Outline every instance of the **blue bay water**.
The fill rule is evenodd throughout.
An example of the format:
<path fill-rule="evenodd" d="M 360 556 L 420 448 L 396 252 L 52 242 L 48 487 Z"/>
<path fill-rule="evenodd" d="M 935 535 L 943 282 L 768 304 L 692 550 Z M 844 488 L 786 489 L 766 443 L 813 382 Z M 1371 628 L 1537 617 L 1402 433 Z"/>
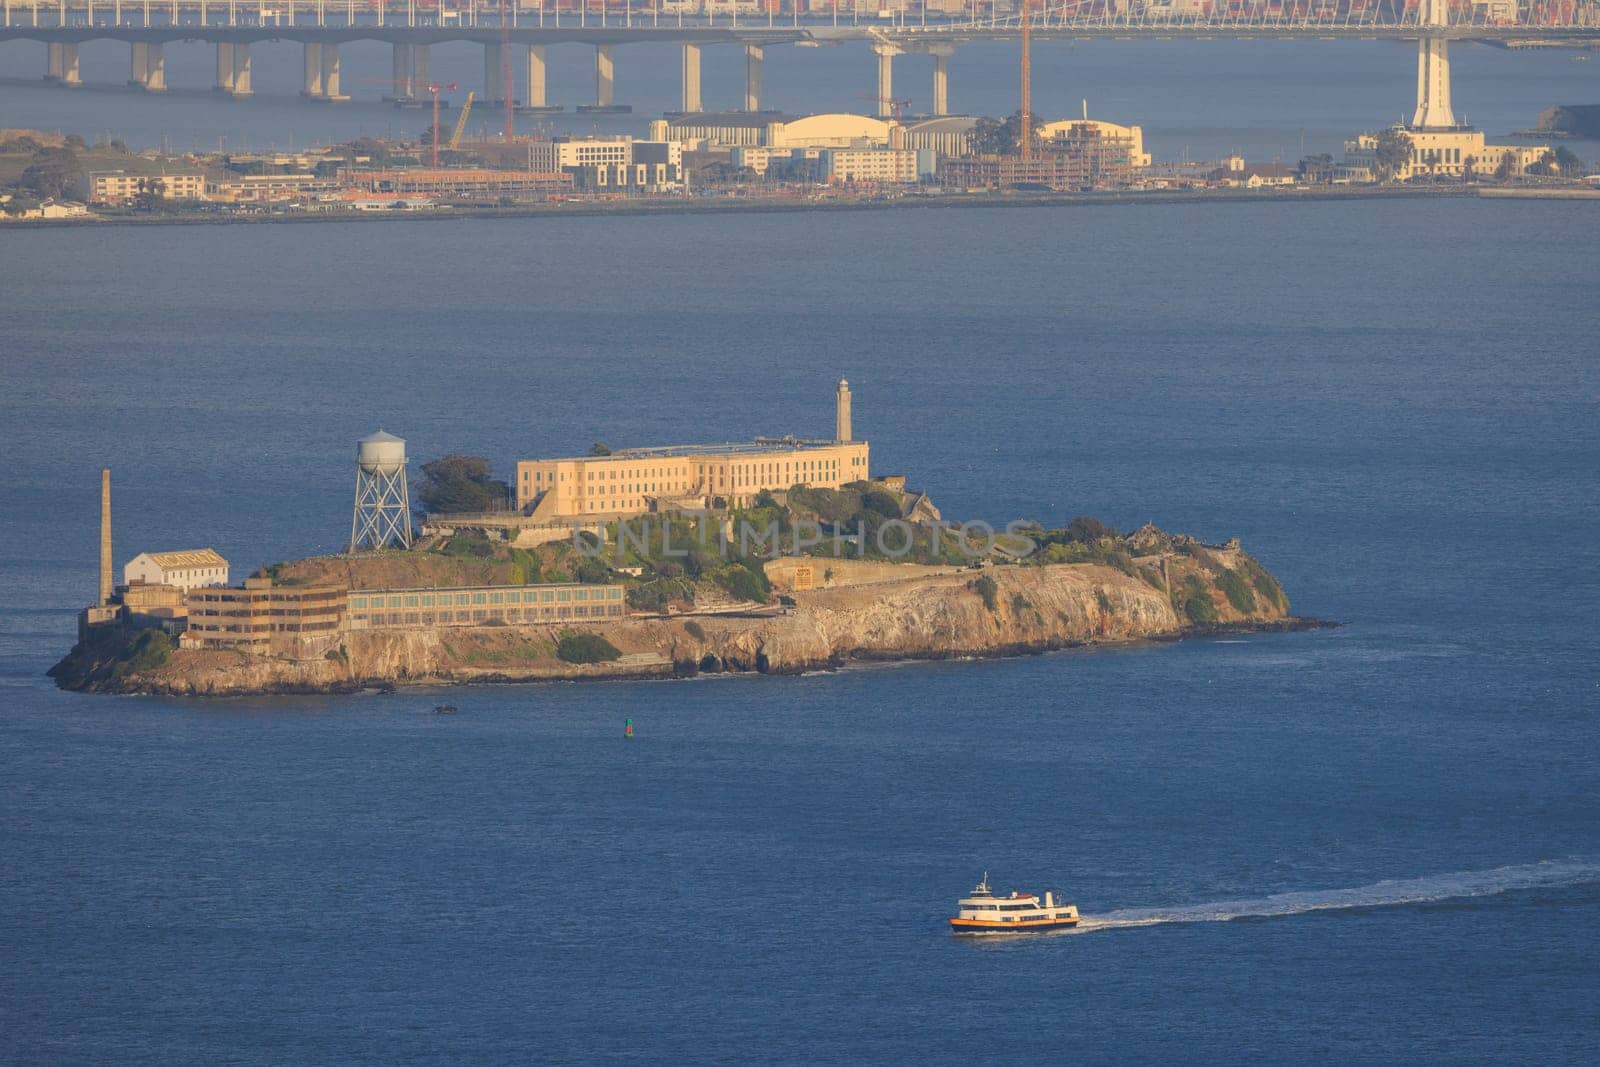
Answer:
<path fill-rule="evenodd" d="M 1393 201 L 159 228 L 8 232 L 1 247 L 0 690 L 0 1059 L 21 1062 L 400 1062 L 531 1059 L 998 1060 L 1593 1061 L 1600 887 L 1595 462 L 1600 453 L 1591 211 L 1583 204 Z M 827 430 L 836 376 L 849 376 L 878 471 L 903 471 L 951 516 L 1064 521 L 1079 513 L 1242 541 L 1283 580 L 1298 612 L 1345 622 L 1338 630 L 799 676 L 454 689 L 455 717 L 431 714 L 445 691 L 211 702 L 63 695 L 41 673 L 71 641 L 74 609 L 94 593 L 97 468 L 113 466 L 118 561 L 145 549 L 214 545 L 242 571 L 339 544 L 347 529 L 353 439 L 380 425 L 407 438 L 414 461 L 457 450 L 513 459 L 577 448 Z M 942 919 L 985 868 L 1001 887 L 1061 889 L 1090 917 L 1087 931 L 998 944 L 950 938 Z"/>

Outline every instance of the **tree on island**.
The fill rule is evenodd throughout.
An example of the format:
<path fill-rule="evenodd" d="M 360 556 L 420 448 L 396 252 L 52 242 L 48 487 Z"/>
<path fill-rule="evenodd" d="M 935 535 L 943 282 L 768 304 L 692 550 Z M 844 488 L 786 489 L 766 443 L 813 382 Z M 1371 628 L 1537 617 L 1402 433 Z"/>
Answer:
<path fill-rule="evenodd" d="M 1513 153 L 1506 151 L 1502 156 L 1494 172 L 1494 178 L 1499 181 L 1507 181 L 1513 176 L 1516 164 Z"/>
<path fill-rule="evenodd" d="M 43 148 L 34 154 L 29 165 L 22 173 L 19 183 L 21 187 L 33 193 L 40 198 L 76 198 L 80 165 L 76 153 L 66 148 Z"/>
<path fill-rule="evenodd" d="M 1374 153 L 1374 172 L 1380 181 L 1390 181 L 1411 160 L 1413 153 L 1413 143 L 1408 135 L 1401 129 L 1391 128 L 1382 131 L 1376 135 Z"/>
<path fill-rule="evenodd" d="M 428 514 L 459 513 L 480 513 L 502 510 L 507 506 L 509 495 L 507 483 L 492 478 L 488 460 L 480 456 L 451 454 L 422 465 L 416 496 L 421 509 Z"/>
<path fill-rule="evenodd" d="M 969 135 L 970 151 L 976 155 L 991 155 L 1014 156 L 1020 154 L 1021 136 L 1021 114 L 1019 109 L 1003 120 L 986 117 L 977 120 Z M 1045 123 L 1035 116 L 1031 124 L 1033 128 L 1033 140 L 1036 145 Z"/>
<path fill-rule="evenodd" d="M 161 178 L 146 178 L 139 181 L 139 190 L 133 199 L 134 206 L 138 211 L 152 212 L 161 210 L 165 207 L 166 193 L 166 184 Z"/>
<path fill-rule="evenodd" d="M 1587 168 L 1585 162 L 1574 152 L 1566 146 L 1558 146 L 1553 153 L 1555 165 L 1561 176 L 1572 178 L 1581 176 Z"/>
<path fill-rule="evenodd" d="M 1333 157 L 1330 153 L 1321 153 L 1302 158 L 1300 162 L 1300 171 L 1305 180 L 1310 183 L 1315 183 L 1331 181 L 1335 165 Z"/>

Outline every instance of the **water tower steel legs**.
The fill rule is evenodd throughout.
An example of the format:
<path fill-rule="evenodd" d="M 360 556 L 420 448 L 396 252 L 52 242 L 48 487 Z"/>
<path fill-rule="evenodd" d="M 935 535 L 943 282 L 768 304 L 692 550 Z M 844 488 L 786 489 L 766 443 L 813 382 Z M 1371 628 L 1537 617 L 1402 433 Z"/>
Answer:
<path fill-rule="evenodd" d="M 686 43 L 682 48 L 682 87 L 681 108 L 686 113 L 696 113 L 702 111 L 701 96 L 701 53 L 700 46 Z"/>
<path fill-rule="evenodd" d="M 756 112 L 761 110 L 764 50 L 760 46 L 747 45 L 745 50 L 746 54 L 746 70 L 744 111 L 749 112 Z"/>
<path fill-rule="evenodd" d="M 396 544 L 406 548 L 411 546 L 411 527 L 405 467 L 401 467 L 397 472 L 365 471 L 358 467 L 349 551 L 353 553 L 360 547 L 376 548 Z"/>
<path fill-rule="evenodd" d="M 525 83 L 524 104 L 531 108 L 542 108 L 547 106 L 546 85 L 546 60 L 545 45 L 527 45 L 526 50 L 527 74 Z"/>
<path fill-rule="evenodd" d="M 612 46 L 599 44 L 596 48 L 596 89 L 595 102 L 598 107 L 609 107 L 613 105 L 614 97 L 614 62 Z"/>

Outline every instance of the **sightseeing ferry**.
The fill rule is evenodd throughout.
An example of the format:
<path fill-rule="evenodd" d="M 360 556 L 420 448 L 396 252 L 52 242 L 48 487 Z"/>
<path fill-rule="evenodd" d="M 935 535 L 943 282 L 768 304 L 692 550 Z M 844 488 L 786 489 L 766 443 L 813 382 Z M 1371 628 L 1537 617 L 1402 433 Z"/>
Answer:
<path fill-rule="evenodd" d="M 1079 924 L 1079 912 L 1073 903 L 1057 903 L 1052 892 L 1047 891 L 1042 899 L 1035 894 L 1012 892 L 1009 896 L 997 897 L 989 889 L 986 871 L 982 879 L 969 896 L 958 901 L 958 915 L 949 920 L 953 932 L 962 934 L 1005 933 L 1071 928 Z"/>

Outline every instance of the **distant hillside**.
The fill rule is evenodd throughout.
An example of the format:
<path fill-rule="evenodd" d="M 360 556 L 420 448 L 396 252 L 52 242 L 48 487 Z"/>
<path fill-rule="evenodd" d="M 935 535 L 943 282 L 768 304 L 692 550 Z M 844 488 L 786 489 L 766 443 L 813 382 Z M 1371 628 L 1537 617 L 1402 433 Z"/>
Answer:
<path fill-rule="evenodd" d="M 1600 139 L 1600 105 L 1558 105 L 1540 113 L 1538 129 L 1587 139 Z"/>

